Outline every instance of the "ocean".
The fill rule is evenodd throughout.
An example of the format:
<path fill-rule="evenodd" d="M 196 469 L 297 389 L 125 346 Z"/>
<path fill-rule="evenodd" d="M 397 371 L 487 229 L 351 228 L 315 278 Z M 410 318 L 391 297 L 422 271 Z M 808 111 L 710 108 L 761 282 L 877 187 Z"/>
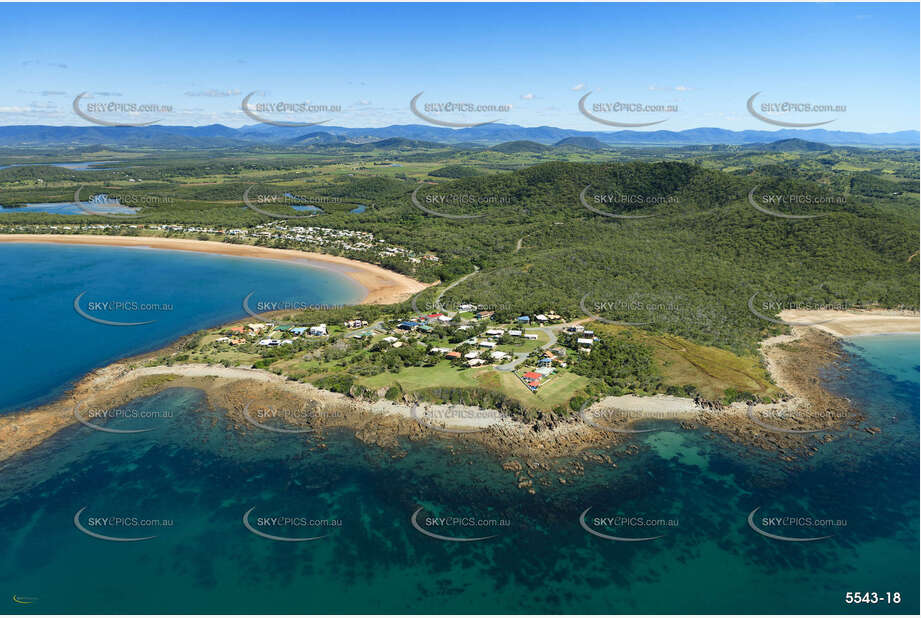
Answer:
<path fill-rule="evenodd" d="M 536 476 L 533 495 L 520 488 L 500 458 L 467 440 L 443 437 L 402 442 L 397 450 L 362 444 L 350 430 L 338 429 L 316 434 L 283 434 L 250 428 L 241 431 L 195 389 L 175 388 L 132 402 L 136 410 L 172 412 L 157 420 L 115 419 L 107 427 L 152 429 L 144 433 L 111 435 L 78 424 L 0 466 L 0 588 L 8 594 L 3 606 L 10 613 L 558 613 L 918 613 L 918 521 L 919 337 L 915 335 L 866 337 L 845 341 L 851 358 L 823 374 L 822 381 L 863 410 L 880 435 L 847 430 L 808 461 L 785 462 L 770 453 L 738 445 L 705 429 L 687 430 L 672 426 L 593 453 L 608 458 L 561 460 Z M 107 279 L 71 272 L 62 254 L 55 268 L 30 267 L 35 286 L 22 285 L 13 302 L 37 298 L 61 281 L 64 306 L 84 287 L 100 289 Z M 203 282 L 190 274 L 172 282 L 177 301 Z M 65 328 L 22 330 L 52 344 Z M 877 593 L 875 604 L 848 604 L 847 593 Z M 235 295 L 256 283 L 233 281 Z M 204 323 L 234 308 L 214 308 Z M 113 272 L 102 254 L 98 273 Z M 198 262 L 176 266 L 198 273 Z M 265 278 L 277 265 L 264 265 Z"/>
<path fill-rule="evenodd" d="M 33 243 L 1 243 L 0 256 L 3 272 L 0 288 L 0 322 L 4 331 L 4 353 L 0 359 L 0 414 L 24 407 L 33 407 L 58 398 L 76 380 L 93 370 L 124 357 L 162 348 L 183 335 L 248 316 L 243 307 L 243 299 L 252 292 L 248 305 L 255 310 L 260 304 L 276 302 L 296 305 L 347 304 L 359 301 L 365 290 L 343 274 L 294 262 L 134 247 L 53 245 Z M 75 299 L 82 294 L 77 306 L 91 317 L 111 322 L 152 322 L 136 326 L 115 326 L 92 321 L 75 311 Z"/>

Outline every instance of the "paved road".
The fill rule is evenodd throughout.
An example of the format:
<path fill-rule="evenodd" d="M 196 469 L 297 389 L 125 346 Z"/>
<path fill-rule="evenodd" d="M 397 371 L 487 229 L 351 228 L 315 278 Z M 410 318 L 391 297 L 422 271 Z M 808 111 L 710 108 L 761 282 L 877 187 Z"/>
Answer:
<path fill-rule="evenodd" d="M 503 365 L 498 365 L 493 368 L 499 371 L 514 371 L 529 355 L 529 353 L 519 352 L 514 354 L 515 359 Z M 557 343 L 557 336 L 555 331 L 563 326 L 555 327 L 544 327 L 533 329 L 527 329 L 526 332 L 538 330 L 547 334 L 549 339 L 548 342 L 540 347 L 541 350 L 545 350 L 551 347 Z"/>

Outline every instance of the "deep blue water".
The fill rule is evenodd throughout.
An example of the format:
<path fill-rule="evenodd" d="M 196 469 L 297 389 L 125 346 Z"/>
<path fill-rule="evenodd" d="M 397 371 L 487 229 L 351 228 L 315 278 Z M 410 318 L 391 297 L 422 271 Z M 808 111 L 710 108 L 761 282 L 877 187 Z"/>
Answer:
<path fill-rule="evenodd" d="M 0 244 L 0 299 L 0 322 L 3 326 L 4 353 L 0 359 L 0 413 L 57 398 L 71 382 L 93 369 L 124 357 L 162 347 L 184 334 L 246 316 L 241 302 L 248 293 L 255 292 L 249 304 L 255 311 L 261 301 L 300 304 L 343 304 L 355 302 L 362 297 L 362 289 L 345 276 L 298 263 L 141 248 L 76 246 L 20 243 Z M 134 326 L 114 326 L 97 323 L 80 316 L 74 309 L 75 297 L 85 292 L 78 305 L 92 317 L 115 322 L 154 322 L 149 324 Z M 124 309 L 91 310 L 93 303 L 123 303 Z"/>
<path fill-rule="evenodd" d="M 807 461 L 783 462 L 774 454 L 742 447 L 704 430 L 686 431 L 670 425 L 619 447 L 601 450 L 618 464 L 561 461 L 535 479 L 535 496 L 522 489 L 497 458 L 468 441 L 444 438 L 402 443 L 400 450 L 385 450 L 359 442 L 352 431 L 338 430 L 315 434 L 282 434 L 234 426 L 195 389 L 172 389 L 133 402 L 133 409 L 171 413 L 165 418 L 112 420 L 107 428 L 152 428 L 148 433 L 116 435 L 77 425 L 0 466 L 0 590 L 34 601 L 28 606 L 7 601 L 10 612 L 344 613 L 359 612 L 449 613 L 918 613 L 918 337 L 864 338 L 847 343 L 852 357 L 822 377 L 830 387 L 851 398 L 881 433 L 846 430 Z M 901 604 L 846 605 L 845 593 L 852 592 L 900 592 Z M 834 527 L 776 526 L 762 517 L 803 516 L 835 520 Z M 774 534 L 792 537 L 831 536 L 816 542 L 785 542 L 758 535 L 747 524 L 747 515 L 760 506 L 757 524 Z M 670 521 L 648 527 L 596 524 L 593 518 L 618 515 Z M 437 526 L 427 517 L 460 516 L 495 520 L 509 525 Z M 597 532 L 624 537 L 662 536 L 646 543 L 610 541 L 585 532 L 578 517 L 591 506 L 588 525 Z M 414 529 L 409 517 L 421 507 L 420 526 L 428 532 L 462 538 L 497 535 L 479 542 L 445 542 Z M 252 509 L 249 522 L 258 532 L 289 537 L 329 536 L 310 542 L 280 542 L 259 536 L 243 526 L 243 515 Z M 260 516 L 341 522 L 341 526 L 274 525 Z M 157 528 L 98 521 L 106 516 L 164 520 Z M 78 272 L 66 277 L 50 268 L 49 280 L 77 279 L 69 291 L 101 283 Z M 85 535 L 74 523 L 76 513 L 81 527 L 110 537 L 157 537 L 137 542 L 112 542 Z M 176 278 L 172 287 L 187 292 L 189 279 Z M 583 475 L 565 473 L 575 462 L 585 465 Z M 57 329 L 29 330 L 51 340 Z"/>

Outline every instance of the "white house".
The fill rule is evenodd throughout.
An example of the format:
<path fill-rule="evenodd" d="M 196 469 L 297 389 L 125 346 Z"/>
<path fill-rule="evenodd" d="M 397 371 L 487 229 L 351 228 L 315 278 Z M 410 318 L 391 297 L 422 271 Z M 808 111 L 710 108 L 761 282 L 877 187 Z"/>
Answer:
<path fill-rule="evenodd" d="M 397 338 L 392 336 L 388 336 L 383 338 L 382 341 L 389 343 L 393 343 L 399 340 Z"/>
<path fill-rule="evenodd" d="M 522 334 L 523 334 L 521 330 L 509 330 L 509 335 L 514 336 L 522 336 Z"/>
<path fill-rule="evenodd" d="M 504 334 L 504 330 L 502 329 L 489 329 L 484 332 L 488 336 L 500 336 Z"/>
<path fill-rule="evenodd" d="M 309 334 L 315 336 L 327 336 L 327 327 L 325 323 L 324 324 L 320 324 L 316 326 L 311 326 L 309 330 Z"/>
<path fill-rule="evenodd" d="M 537 321 L 542 322 L 546 322 L 548 321 L 548 317 L 546 315 L 542 314 L 538 314 L 535 316 Z"/>
<path fill-rule="evenodd" d="M 594 341 L 592 338 L 577 338 L 577 343 L 581 345 L 589 346 L 593 345 Z"/>
<path fill-rule="evenodd" d="M 509 356 L 506 352 L 498 351 L 494 351 L 490 353 L 490 357 L 494 360 L 501 360 L 506 358 Z"/>
<path fill-rule="evenodd" d="M 450 351 L 451 351 L 450 348 L 433 347 L 432 349 L 431 347 L 430 353 L 435 354 L 445 354 Z"/>
<path fill-rule="evenodd" d="M 467 361 L 467 364 L 472 367 L 484 364 L 486 361 L 482 360 L 484 359 L 475 358 Z"/>
<path fill-rule="evenodd" d="M 480 348 L 481 347 L 488 348 L 490 349 L 495 348 L 497 344 L 495 342 L 489 341 L 483 341 L 479 343 Z"/>
<path fill-rule="evenodd" d="M 478 358 L 480 353 L 477 351 L 472 351 L 464 355 L 464 358 L 469 359 L 473 359 Z"/>
<path fill-rule="evenodd" d="M 528 340 L 535 340 L 539 339 L 537 334 L 525 333 L 523 337 Z"/>

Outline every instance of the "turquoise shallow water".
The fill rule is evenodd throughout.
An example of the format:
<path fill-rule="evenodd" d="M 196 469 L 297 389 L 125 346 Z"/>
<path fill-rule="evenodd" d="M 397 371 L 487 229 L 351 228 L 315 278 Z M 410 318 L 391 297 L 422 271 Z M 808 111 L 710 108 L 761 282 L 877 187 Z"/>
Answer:
<path fill-rule="evenodd" d="M 385 612 L 420 613 L 916 613 L 918 609 L 918 397 L 918 337 L 908 338 L 860 338 L 846 343 L 852 357 L 822 375 L 829 387 L 852 399 L 883 432 L 875 436 L 850 430 L 806 462 L 787 463 L 701 430 L 687 431 L 668 426 L 604 453 L 618 464 L 561 461 L 535 481 L 536 495 L 526 493 L 493 455 L 466 441 L 443 438 L 403 443 L 397 452 L 363 444 L 345 429 L 316 434 L 282 434 L 228 424 L 223 411 L 208 409 L 200 390 L 172 389 L 136 401 L 125 408 L 169 415 L 145 419 L 113 419 L 107 429 L 152 429 L 147 433 L 111 434 L 76 425 L 0 466 L 0 589 L 5 613 L 320 613 Z M 64 332 L 87 349 L 110 346 L 105 353 L 77 359 L 89 363 L 133 346 L 161 345 L 135 328 L 105 327 L 75 316 L 72 295 L 85 288 L 123 295 L 137 279 L 150 279 L 151 291 L 163 290 L 169 275 L 175 303 L 217 279 L 241 296 L 261 282 L 277 288 L 298 273 L 278 264 L 233 264 L 196 261 L 186 254 L 165 257 L 116 252 L 87 255 L 74 246 L 71 253 L 21 253 L 16 267 L 29 274 L 7 298 L 8 319 L 25 320 L 24 333 L 50 348 Z M 846 605 L 845 592 L 900 592 L 901 604 Z M 770 533 L 791 538 L 829 536 L 814 542 L 780 541 L 754 533 L 746 518 L 759 507 L 754 523 Z M 190 314 L 203 323 L 235 311 L 235 302 Z M 643 542 L 612 541 L 589 533 L 579 523 L 587 508 L 586 525 L 592 531 L 623 538 L 659 537 Z M 324 537 L 306 543 L 270 540 L 244 527 L 243 516 L 256 532 L 289 538 Z M 832 520 L 820 526 L 772 520 L 782 516 Z M 103 540 L 80 531 L 78 524 L 88 532 L 116 538 L 156 537 L 134 542 Z M 493 537 L 475 542 L 444 541 L 423 532 L 456 538 Z M 172 338 L 185 320 L 164 325 L 163 338 Z M 27 361 L 26 347 L 10 342 L 5 347 Z M 17 380 L 62 380 L 20 372 Z M 565 474 L 576 462 L 585 465 L 583 475 Z M 333 302 L 327 292 L 313 288 L 319 302 Z M 616 516 L 643 519 L 611 522 L 596 519 Z M 81 321 L 46 329 L 69 316 Z M 441 517 L 466 518 L 460 522 L 440 522 Z"/>
<path fill-rule="evenodd" d="M 699 431 L 658 431 L 634 442 L 635 454 L 622 447 L 606 451 L 618 465 L 585 463 L 585 475 L 560 485 L 555 471 L 533 496 L 522 491 L 494 457 L 470 444 L 442 439 L 404 444 L 404 458 L 360 443 L 345 429 L 307 437 L 231 428 L 220 411 L 207 409 L 199 390 L 175 389 L 135 402 L 138 408 L 176 411 L 172 419 L 112 421 L 111 427 L 154 427 L 150 433 L 117 436 L 74 426 L 0 469 L 4 482 L 0 495 L 0 542 L 7 550 L 0 557 L 0 589 L 38 600 L 16 612 L 379 612 L 442 613 L 513 612 L 916 613 L 918 609 L 918 379 L 902 381 L 904 362 L 888 358 L 891 375 L 856 354 L 828 383 L 851 395 L 866 395 L 865 382 L 874 383 L 873 398 L 859 402 L 885 431 L 876 437 L 857 434 L 832 443 L 808 463 L 789 464 Z M 757 522 L 772 532 L 798 537 L 813 535 L 812 529 L 764 525 L 761 515 L 802 515 L 845 521 L 847 525 L 820 529 L 832 538 L 810 543 L 779 542 L 753 533 L 745 519 L 755 506 L 763 509 Z M 170 527 L 95 526 L 91 530 L 115 536 L 157 535 L 156 539 L 132 543 L 102 541 L 79 532 L 72 521 L 83 507 L 80 521 L 86 528 L 95 517 L 116 516 L 169 520 Z M 853 606 L 843 603 L 846 591 L 901 592 L 900 605 Z M 651 527 L 593 524 L 593 517 L 619 514 L 675 522 Z M 450 515 L 507 521 L 509 525 L 439 527 L 425 518 Z M 611 542 L 588 533 L 579 526 L 579 514 L 592 506 L 589 527 L 615 536 L 664 536 L 649 542 Z M 421 506 L 423 529 L 456 537 L 498 535 L 481 542 L 444 542 L 418 532 L 409 517 Z M 267 515 L 342 522 L 340 527 L 257 524 Z M 276 542 L 253 534 L 242 523 L 243 514 L 253 508 L 251 522 L 260 531 L 288 537 L 329 536 L 305 543 Z"/>
<path fill-rule="evenodd" d="M 343 304 L 358 301 L 364 290 L 343 275 L 297 263 L 142 248 L 0 243 L 0 322 L 3 326 L 3 353 L 0 357 L 0 413 L 58 398 L 69 383 L 95 368 L 124 357 L 161 348 L 184 334 L 246 316 L 241 302 L 252 291 L 251 307 L 258 307 L 260 302 L 288 302 L 295 306 L 310 304 Z M 80 316 L 74 309 L 75 297 L 85 292 L 78 305 L 93 317 L 116 322 L 154 322 L 132 327 L 104 325 Z M 96 311 L 92 303 L 109 303 Z M 121 302 L 124 308 L 108 309 Z"/>

